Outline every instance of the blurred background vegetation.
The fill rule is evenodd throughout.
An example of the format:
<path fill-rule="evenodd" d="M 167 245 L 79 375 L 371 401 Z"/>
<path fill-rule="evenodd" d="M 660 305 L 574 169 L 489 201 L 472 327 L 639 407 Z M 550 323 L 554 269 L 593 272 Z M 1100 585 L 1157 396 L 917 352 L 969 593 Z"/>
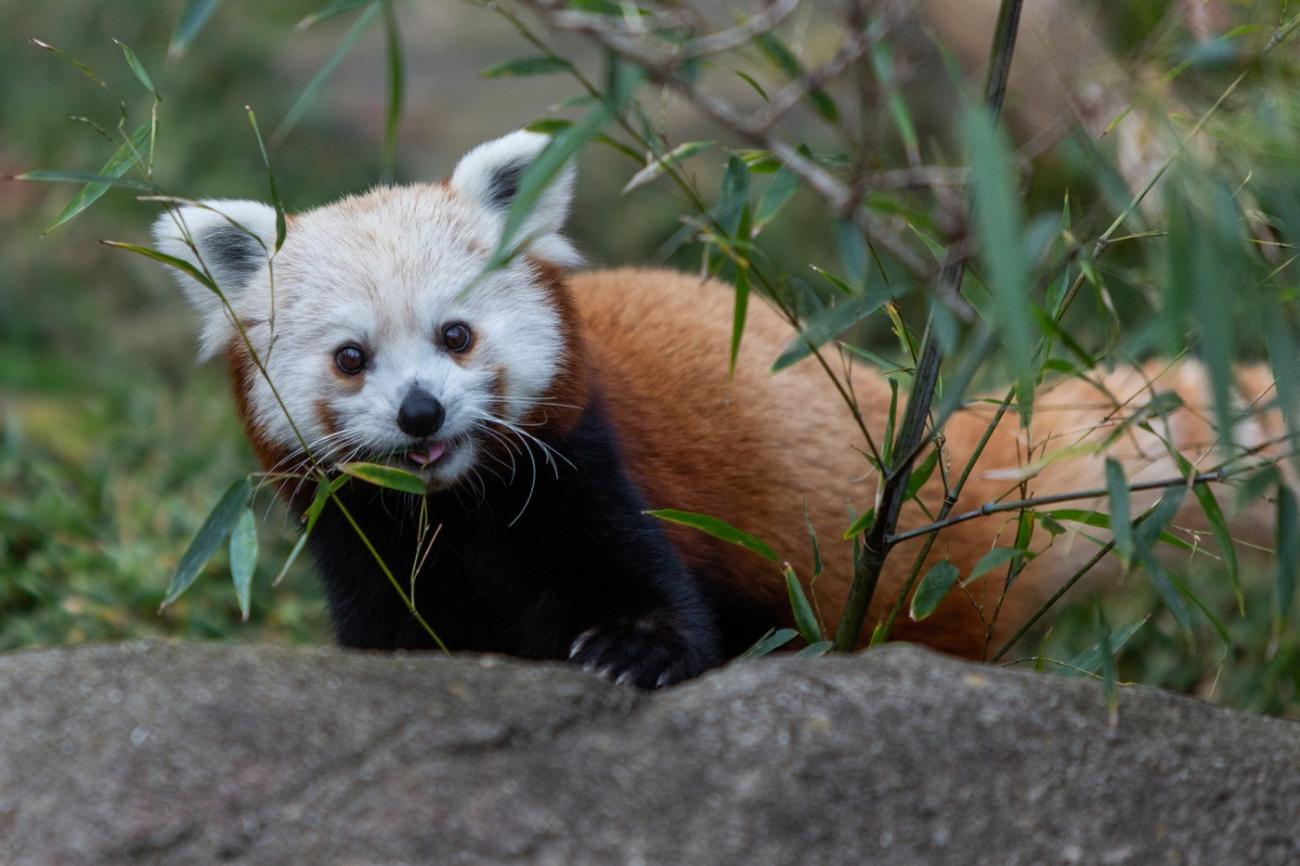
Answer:
<path fill-rule="evenodd" d="M 225 389 L 224 369 L 194 365 L 194 322 L 164 269 L 99 245 L 100 238 L 143 243 L 155 209 L 116 189 L 76 220 L 43 235 L 76 191 L 70 186 L 5 183 L 0 195 L 0 649 L 154 635 L 312 643 L 328 641 L 328 627 L 316 585 L 304 562 L 274 589 L 269 583 L 295 536 L 287 514 L 265 494 L 258 502 L 263 549 L 250 622 L 242 624 L 221 556 L 208 566 L 211 574 L 165 613 L 156 611 L 171 570 L 223 488 L 254 465 Z M 134 127 L 151 106 L 112 40 L 132 46 L 162 94 L 156 175 L 165 188 L 188 197 L 266 198 L 266 174 L 244 110 L 254 108 L 265 131 L 273 130 L 346 34 L 352 19 L 340 16 L 303 31 L 294 25 L 324 1 L 222 4 L 183 56 L 168 61 L 167 52 L 182 2 L 90 0 L 43 5 L 0 0 L 0 173 L 37 168 L 99 169 L 113 149 L 76 115 L 110 127 L 117 120 L 117 100 L 66 61 L 29 43 L 36 36 L 91 65 L 125 101 Z M 555 112 L 578 90 L 567 76 L 483 77 L 484 68 L 532 52 L 506 18 L 472 1 L 396 2 L 405 52 L 406 100 L 399 130 L 396 177 L 400 183 L 442 178 L 471 145 Z M 1269 619 L 1272 574 L 1259 565 L 1246 568 L 1247 616 L 1238 616 L 1230 586 L 1212 567 L 1195 585 L 1233 634 L 1229 646 L 1199 631 L 1190 648 L 1146 581 L 1134 580 L 1106 595 L 1107 618 L 1115 625 L 1150 619 L 1119 651 L 1120 676 L 1259 711 L 1300 715 L 1300 640 L 1294 627 L 1275 635 Z M 1284 2 L 1230 2 L 1232 21 L 1217 23 L 1227 39 L 1198 38 L 1186 4 L 1172 0 L 1080 0 L 1075 4 L 1088 28 L 1085 64 L 1109 63 L 1143 88 L 1126 91 L 1141 109 L 1183 130 L 1251 60 L 1236 50 L 1234 25 L 1270 26 L 1288 11 Z M 288 210 L 301 210 L 378 182 L 385 120 L 385 45 L 376 26 L 348 53 L 296 128 L 271 154 Z M 1074 106 L 1062 124 L 1023 86 L 1008 101 L 1028 178 L 1028 213 L 1058 215 L 1068 191 L 1079 238 L 1094 238 L 1129 201 L 1123 139 L 1086 127 L 1125 116 L 1129 99 Z M 964 31 L 990 31 L 989 4 L 935 3 L 891 41 L 894 79 L 906 99 L 925 161 L 956 163 L 955 104 L 962 73 L 978 83 L 980 67 L 954 43 Z M 1203 151 L 1244 187 L 1257 172 L 1270 180 L 1261 194 L 1273 200 L 1300 192 L 1295 48 L 1254 73 L 1206 130 Z M 654 184 L 619 195 L 637 166 L 607 147 L 584 153 L 571 233 L 594 264 L 643 263 L 659 259 L 683 209 L 667 188 Z M 801 191 L 763 236 L 763 248 L 778 265 L 808 276 L 808 263 L 835 267 L 841 254 L 818 201 Z M 1165 274 L 1165 250 L 1155 241 L 1118 246 L 1102 266 L 1120 322 L 1147 312 Z M 1034 637 L 1018 655 L 1069 659 L 1095 640 L 1090 590 L 1081 589 L 1044 638 Z M 646 110 L 676 140 L 726 137 L 679 104 L 643 93 Z M 724 162 L 719 150 L 689 163 L 702 188 L 715 188 Z M 886 322 L 860 326 L 854 339 L 877 350 L 895 344 Z M 904 144 L 882 134 L 877 169 L 908 164 Z M 800 43 L 817 45 L 819 26 L 815 1 L 796 23 Z M 557 40 L 565 55 L 598 71 L 596 52 L 571 38 Z M 1093 306 L 1072 327 L 1085 334 L 1108 315 Z M 1259 334 L 1240 333 L 1242 356 L 1261 353 Z M 678 267 L 698 267 L 698 247 L 668 257 Z M 826 142 L 809 119 L 806 142 L 815 150 Z M 924 310 L 924 297 L 904 297 L 901 304 Z"/>

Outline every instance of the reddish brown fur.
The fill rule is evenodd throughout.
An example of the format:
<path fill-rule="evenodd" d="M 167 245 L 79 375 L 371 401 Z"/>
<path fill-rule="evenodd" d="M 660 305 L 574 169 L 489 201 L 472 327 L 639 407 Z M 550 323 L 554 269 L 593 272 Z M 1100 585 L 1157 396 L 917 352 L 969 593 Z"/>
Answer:
<path fill-rule="evenodd" d="M 825 372 L 809 360 L 773 376 L 769 366 L 791 339 L 792 329 L 763 304 L 751 305 L 735 379 L 727 378 L 733 291 L 686 274 L 628 269 L 577 274 L 570 282 L 585 327 L 588 350 L 633 475 L 652 508 L 674 508 L 714 515 L 765 539 L 805 577 L 811 574 L 811 554 L 803 514 L 805 501 L 821 542 L 826 571 L 811 590 L 822 620 L 833 627 L 845 600 L 851 573 L 851 544 L 840 540 L 851 505 L 859 512 L 873 505 L 878 479 L 861 453 L 861 435 Z M 894 635 L 962 655 L 981 656 L 990 640 L 995 647 L 1095 548 L 1086 540 L 1064 536 L 1026 568 L 1005 599 L 996 625 L 988 632 L 979 610 L 990 616 L 1002 589 L 1001 572 L 951 595 L 934 615 L 918 624 L 901 615 Z M 1093 429 L 1112 411 L 1107 394 L 1078 380 L 1069 380 L 1039 397 L 1043 404 L 1026 439 L 1013 410 L 999 426 L 954 510 L 955 514 L 1018 491 L 1017 481 L 986 478 L 988 470 L 1013 468 L 1044 453 L 1079 441 L 1094 442 L 1106 431 Z M 1157 390 L 1175 390 L 1189 407 L 1171 416 L 1175 438 L 1192 461 L 1204 456 L 1214 439 L 1200 410 L 1208 404 L 1204 377 L 1195 365 L 1185 364 L 1164 372 L 1163 366 L 1116 370 L 1105 387 L 1131 410 L 1149 399 L 1152 378 Z M 763 604 L 775 622 L 790 620 L 786 589 L 779 570 L 748 551 L 682 527 L 670 527 L 671 537 L 689 565 L 721 564 L 727 592 Z M 929 560 L 950 559 L 965 575 L 990 547 L 1014 545 L 1015 513 L 963 523 L 942 533 Z M 1027 495 L 1103 486 L 1103 456 L 1090 455 L 1055 463 L 1024 484 Z M 957 413 L 946 430 L 949 466 L 959 473 L 991 418 L 990 410 Z M 878 442 L 883 434 L 890 396 L 885 381 L 868 368 L 854 370 L 855 388 L 868 426 Z M 920 540 L 896 547 L 882 575 L 868 621 L 874 624 L 899 594 Z M 1130 477 L 1143 469 L 1142 454 L 1159 459 L 1164 449 L 1149 433 L 1122 441 L 1114 453 L 1125 454 Z M 922 493 L 932 513 L 944 497 L 938 471 Z M 901 529 L 930 522 L 914 502 L 903 509 Z M 1266 373 L 1247 370 L 1247 393 L 1264 391 Z M 1140 478 L 1177 474 L 1167 457 Z M 1039 531 L 1032 547 L 1042 551 L 1047 534 Z M 1024 457 L 1025 441 L 1035 444 L 1032 458 Z M 1081 502 L 1078 507 L 1105 507 L 1103 503 Z M 1136 498 L 1139 507 L 1155 498 Z"/>

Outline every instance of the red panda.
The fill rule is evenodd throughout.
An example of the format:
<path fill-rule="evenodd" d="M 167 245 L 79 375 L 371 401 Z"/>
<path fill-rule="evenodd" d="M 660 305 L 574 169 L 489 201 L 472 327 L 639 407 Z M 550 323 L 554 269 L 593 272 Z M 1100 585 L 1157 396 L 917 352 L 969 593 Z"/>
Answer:
<path fill-rule="evenodd" d="M 182 285 L 200 314 L 202 355 L 227 358 L 238 410 L 257 455 L 266 470 L 300 470 L 310 451 L 327 466 L 354 459 L 390 463 L 419 473 L 429 489 L 423 500 L 351 480 L 338 492 L 349 513 L 327 506 L 308 543 L 324 582 L 338 642 L 350 647 L 393 649 L 432 647 L 348 522 L 350 514 L 398 576 L 416 572 L 418 507 L 441 532 L 418 570 L 417 608 L 448 648 L 571 660 L 619 681 L 650 689 L 685 679 L 740 653 L 771 626 L 791 620 L 782 573 L 747 550 L 645 514 L 651 508 L 672 508 L 712 515 L 766 540 L 805 577 L 811 573 L 805 508 L 821 542 L 826 572 L 807 590 L 825 624 L 836 622 L 852 575 L 851 544 L 839 541 L 851 507 L 868 508 L 878 480 L 861 452 L 860 432 L 824 371 L 808 361 L 773 376 L 768 365 L 791 339 L 789 326 L 761 304 L 751 310 L 737 369 L 727 373 L 733 290 L 715 281 L 660 269 L 577 270 L 581 258 L 561 232 L 572 194 L 572 166 L 546 190 L 518 235 L 529 240 L 508 265 L 476 281 L 497 244 L 521 174 L 547 139 L 519 131 L 471 150 L 444 184 L 381 188 L 291 217 L 283 248 L 270 260 L 276 233 L 275 209 L 254 202 L 212 201 L 167 212 L 154 228 L 160 250 L 206 268 L 223 288 L 240 328 L 214 293 L 182 275 Z M 1096 385 L 1072 379 L 1045 394 L 1028 432 L 1011 416 L 998 428 L 957 504 L 958 511 L 1003 497 L 1016 486 L 998 473 L 1026 462 L 1026 450 L 1093 443 L 1125 409 L 1146 402 L 1153 389 L 1177 391 L 1187 407 L 1206 405 L 1204 378 L 1192 363 L 1169 368 L 1122 369 Z M 989 640 L 1003 640 L 1083 551 L 1058 542 L 1035 558 L 1011 588 L 991 629 L 985 622 L 1003 583 L 988 579 L 950 596 L 922 623 L 901 622 L 896 635 L 953 653 L 978 657 Z M 952 561 L 964 575 L 1006 532 L 1006 521 L 994 516 L 945 530 L 930 556 Z M 1135 428 L 1111 453 L 1122 457 L 1132 481 L 1178 473 L 1156 437 Z M 1102 454 L 1048 464 L 1030 483 L 1036 493 L 1102 485 Z M 891 398 L 886 380 L 861 367 L 852 376 L 867 426 L 879 441 Z M 960 468 L 985 429 L 989 412 L 958 412 L 946 429 L 946 459 Z M 1214 447 L 1213 428 L 1191 407 L 1170 416 L 1176 442 L 1194 461 Z M 919 539 L 897 548 L 881 578 L 870 615 L 874 620 L 900 591 Z M 1241 399 L 1257 400 L 1270 385 L 1263 371 L 1244 371 Z M 919 496 L 933 514 L 944 495 L 938 471 Z M 1237 439 L 1262 442 L 1276 433 L 1257 421 Z M 929 520 L 915 502 L 903 511 L 902 529 Z M 264 377 L 248 351 L 245 336 L 266 367 Z"/>

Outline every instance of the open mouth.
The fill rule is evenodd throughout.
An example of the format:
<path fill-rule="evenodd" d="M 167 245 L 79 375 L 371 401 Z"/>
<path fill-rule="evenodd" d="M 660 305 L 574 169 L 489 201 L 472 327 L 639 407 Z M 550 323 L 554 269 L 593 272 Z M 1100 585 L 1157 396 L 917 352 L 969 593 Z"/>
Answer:
<path fill-rule="evenodd" d="M 406 459 L 423 469 L 431 468 L 442 461 L 456 449 L 461 442 L 460 438 L 445 440 L 435 440 L 422 443 L 407 451 L 405 455 Z"/>

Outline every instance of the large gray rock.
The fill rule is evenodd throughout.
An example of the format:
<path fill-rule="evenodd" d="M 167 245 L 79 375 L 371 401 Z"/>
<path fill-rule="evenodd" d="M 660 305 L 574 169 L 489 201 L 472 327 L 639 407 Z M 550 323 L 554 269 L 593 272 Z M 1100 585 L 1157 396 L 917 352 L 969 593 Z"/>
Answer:
<path fill-rule="evenodd" d="M 484 658 L 399 657 L 244 646 L 135 644 L 14 653 L 0 659 L 0 864 L 474 864 L 1162 864 L 1300 864 L 1300 727 L 1139 688 L 1123 689 L 1118 726 L 1111 727 L 1096 683 L 971 665 L 898 644 L 851 659 L 777 659 L 730 668 L 649 697 L 568 668 Z"/>

